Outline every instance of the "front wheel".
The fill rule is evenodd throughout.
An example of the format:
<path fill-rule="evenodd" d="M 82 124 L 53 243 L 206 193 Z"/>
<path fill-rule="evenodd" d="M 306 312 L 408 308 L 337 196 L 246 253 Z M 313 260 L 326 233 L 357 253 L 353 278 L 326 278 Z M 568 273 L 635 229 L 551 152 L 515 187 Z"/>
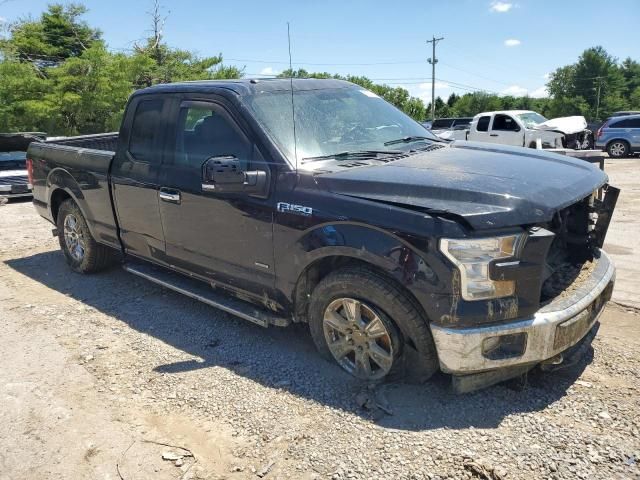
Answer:
<path fill-rule="evenodd" d="M 59 243 L 68 264 L 74 271 L 81 273 L 93 273 L 104 269 L 111 265 L 115 259 L 114 251 L 107 247 L 98 243 L 93 239 L 83 215 L 76 203 L 69 198 L 61 204 L 57 216 L 57 226 Z"/>
<path fill-rule="evenodd" d="M 364 268 L 347 268 L 333 273 L 321 280 L 312 293 L 309 314 L 310 332 L 317 348 L 325 359 L 337 362 L 342 368 L 357 378 L 370 382 L 396 377 L 415 382 L 424 382 L 438 370 L 437 354 L 429 328 L 413 299 L 392 281 L 375 271 Z"/>

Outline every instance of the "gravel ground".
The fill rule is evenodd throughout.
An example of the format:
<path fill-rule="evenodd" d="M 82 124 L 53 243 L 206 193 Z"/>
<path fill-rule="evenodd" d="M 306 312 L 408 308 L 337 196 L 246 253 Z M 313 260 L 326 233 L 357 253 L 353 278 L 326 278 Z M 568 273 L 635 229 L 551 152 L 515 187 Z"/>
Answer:
<path fill-rule="evenodd" d="M 62 478 L 159 479 L 184 478 L 235 479 L 498 478 L 640 478 L 640 314 L 635 309 L 609 305 L 603 315 L 599 333 L 583 363 L 557 372 L 532 374 L 526 385 L 509 384 L 462 396 L 453 395 L 443 374 L 424 386 L 388 385 L 370 391 L 318 356 L 304 327 L 263 329 L 158 287 L 117 269 L 94 276 L 75 275 L 66 267 L 47 223 L 37 216 L 28 202 L 0 206 L 0 313 L 4 339 L 0 361 L 0 479 Z M 186 447 L 195 455 L 196 463 L 187 451 L 147 442 L 151 441 Z"/>

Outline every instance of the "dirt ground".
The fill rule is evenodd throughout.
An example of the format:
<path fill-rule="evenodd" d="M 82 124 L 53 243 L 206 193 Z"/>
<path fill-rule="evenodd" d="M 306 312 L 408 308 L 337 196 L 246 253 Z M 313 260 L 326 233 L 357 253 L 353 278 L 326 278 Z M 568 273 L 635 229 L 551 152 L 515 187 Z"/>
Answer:
<path fill-rule="evenodd" d="M 513 383 L 462 396 L 453 395 L 443 374 L 424 386 L 388 385 L 374 391 L 357 384 L 339 368 L 320 360 L 304 327 L 265 330 L 127 274 L 117 268 L 95 276 L 80 276 L 67 269 L 49 225 L 37 216 L 29 202 L 14 202 L 0 207 L 0 323 L 3 338 L 0 353 L 0 479 L 168 479 L 455 478 L 640 478 L 640 312 L 631 306 L 638 306 L 640 214 L 639 159 L 618 161 L 607 165 L 612 182 L 623 190 L 606 245 L 619 266 L 614 300 L 630 306 L 609 305 L 601 318 L 601 328 L 583 363 L 564 370 L 530 375 L 529 383 L 518 390 Z"/>

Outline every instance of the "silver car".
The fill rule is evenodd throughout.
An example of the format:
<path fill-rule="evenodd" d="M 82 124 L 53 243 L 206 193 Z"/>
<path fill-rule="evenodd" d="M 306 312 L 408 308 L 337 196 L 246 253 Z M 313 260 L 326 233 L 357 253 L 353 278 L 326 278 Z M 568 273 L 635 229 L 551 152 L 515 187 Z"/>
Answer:
<path fill-rule="evenodd" d="M 614 117 L 609 118 L 597 132 L 595 145 L 596 149 L 606 150 L 610 157 L 617 158 L 625 157 L 640 151 L 640 114 Z"/>

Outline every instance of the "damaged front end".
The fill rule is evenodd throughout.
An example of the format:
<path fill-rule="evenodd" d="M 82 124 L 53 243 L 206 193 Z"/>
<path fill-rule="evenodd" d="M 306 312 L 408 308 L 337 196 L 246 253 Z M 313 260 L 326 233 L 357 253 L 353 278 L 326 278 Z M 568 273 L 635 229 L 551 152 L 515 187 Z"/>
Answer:
<path fill-rule="evenodd" d="M 541 304 L 545 305 L 561 295 L 567 295 L 578 287 L 592 274 L 596 261 L 599 256 L 619 193 L 619 189 L 606 185 L 600 190 L 595 192 L 589 197 L 557 212 L 551 221 L 542 227 L 554 234 L 554 238 L 551 244 L 547 257 L 541 293 Z"/>
<path fill-rule="evenodd" d="M 543 148 L 552 147 L 555 139 L 556 148 L 559 139 L 562 147 L 577 150 L 583 150 L 592 149 L 594 145 L 594 136 L 592 131 L 588 129 L 586 119 L 582 116 L 571 116 L 569 117 L 561 117 L 548 120 L 533 127 L 536 135 L 541 137 Z"/>
<path fill-rule="evenodd" d="M 619 193 L 619 189 L 606 185 L 588 197 L 557 211 L 550 221 L 528 227 L 526 242 L 517 260 L 497 261 L 490 266 L 491 278 L 502 280 L 513 279 L 516 283 L 515 296 L 483 302 L 466 302 L 477 305 L 488 304 L 487 311 L 494 314 L 496 303 L 516 300 L 518 311 L 508 319 L 492 318 L 484 323 L 460 326 L 453 322 L 446 324 L 435 322 L 431 327 L 438 353 L 442 370 L 453 375 L 454 389 L 460 393 L 479 389 L 521 375 L 537 365 L 562 363 L 570 350 L 587 338 L 604 306 L 611 297 L 615 275 L 615 267 L 605 252 L 601 249 Z M 462 314 L 461 307 L 458 301 L 458 315 Z"/>

